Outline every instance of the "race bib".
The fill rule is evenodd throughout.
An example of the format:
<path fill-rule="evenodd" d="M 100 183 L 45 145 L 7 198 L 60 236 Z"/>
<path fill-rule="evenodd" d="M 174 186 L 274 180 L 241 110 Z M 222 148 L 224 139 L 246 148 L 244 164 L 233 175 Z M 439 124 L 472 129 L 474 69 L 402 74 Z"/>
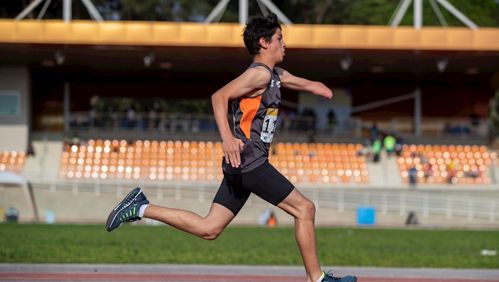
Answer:
<path fill-rule="evenodd" d="M 278 113 L 278 109 L 276 108 L 268 108 L 263 122 L 261 136 L 261 140 L 266 143 L 271 143 L 272 141 L 276 126 Z"/>

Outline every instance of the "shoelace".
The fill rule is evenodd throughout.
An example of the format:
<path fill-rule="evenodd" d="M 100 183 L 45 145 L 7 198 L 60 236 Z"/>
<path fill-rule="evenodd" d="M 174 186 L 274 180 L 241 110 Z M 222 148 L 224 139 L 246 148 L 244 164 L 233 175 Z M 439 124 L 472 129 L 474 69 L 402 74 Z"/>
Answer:
<path fill-rule="evenodd" d="M 135 199 L 138 194 L 138 193 L 134 195 L 129 195 L 126 199 L 126 203 L 125 201 L 124 206 L 127 206 L 128 207 Z M 140 194 L 140 191 L 139 192 Z"/>

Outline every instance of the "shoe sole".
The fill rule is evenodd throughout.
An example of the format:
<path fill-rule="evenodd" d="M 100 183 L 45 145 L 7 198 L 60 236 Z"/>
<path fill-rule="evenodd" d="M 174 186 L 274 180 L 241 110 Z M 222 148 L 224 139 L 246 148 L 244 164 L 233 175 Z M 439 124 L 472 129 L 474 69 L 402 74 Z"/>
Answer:
<path fill-rule="evenodd" d="M 116 219 L 117 214 L 130 205 L 139 195 L 143 193 L 141 189 L 139 191 L 133 198 L 128 205 L 123 206 L 121 209 L 117 210 L 122 203 L 133 191 L 130 192 L 117 206 L 113 209 L 108 217 L 106 224 L 106 228 L 108 232 L 110 232 L 115 229 L 110 229 L 112 224 L 113 224 Z"/>

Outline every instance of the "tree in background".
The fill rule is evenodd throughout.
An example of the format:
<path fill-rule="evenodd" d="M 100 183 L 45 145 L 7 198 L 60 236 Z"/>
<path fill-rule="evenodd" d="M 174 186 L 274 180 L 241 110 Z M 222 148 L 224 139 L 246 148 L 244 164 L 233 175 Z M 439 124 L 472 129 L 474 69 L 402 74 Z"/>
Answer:
<path fill-rule="evenodd" d="M 400 1 L 399 0 L 273 0 L 274 4 L 282 10 L 294 23 L 317 24 L 383 25 L 387 25 Z M 189 21 L 200 22 L 204 20 L 220 0 L 204 0 L 200 1 L 184 0 L 92 0 L 105 20 L 158 21 Z M 482 27 L 499 27 L 499 0 L 447 0 L 478 25 Z M 18 1 L 0 1 L 0 17 L 7 18 L 13 18 L 29 4 L 32 0 L 20 0 Z M 427 26 L 439 26 L 440 24 L 428 0 L 423 0 L 423 23 Z M 223 22 L 238 22 L 238 0 L 231 0 L 221 20 Z M 62 0 L 53 0 L 46 14 L 44 19 L 62 18 Z M 89 15 L 81 1 L 73 1 L 73 19 L 90 19 Z M 441 7 L 441 10 L 449 26 L 464 26 L 461 22 Z M 261 14 L 256 0 L 248 0 L 250 15 Z M 400 25 L 412 25 L 413 19 L 413 13 L 409 10 Z M 28 18 L 36 18 L 43 5 L 39 6 Z"/>

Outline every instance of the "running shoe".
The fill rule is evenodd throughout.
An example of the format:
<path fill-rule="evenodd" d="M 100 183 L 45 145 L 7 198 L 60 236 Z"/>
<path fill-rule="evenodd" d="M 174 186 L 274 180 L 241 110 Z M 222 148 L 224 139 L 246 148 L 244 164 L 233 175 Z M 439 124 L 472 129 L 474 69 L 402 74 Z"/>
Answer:
<path fill-rule="evenodd" d="M 327 272 L 329 273 L 323 273 L 325 274 L 323 280 L 322 278 L 322 282 L 355 282 L 357 281 L 357 277 L 353 276 L 346 276 L 341 278 L 339 277 L 334 277 L 332 272 Z"/>
<path fill-rule="evenodd" d="M 130 192 L 111 212 L 108 217 L 106 224 L 106 228 L 109 232 L 119 227 L 121 223 L 126 222 L 131 222 L 142 219 L 139 216 L 139 211 L 141 206 L 149 203 L 141 188 L 137 187 Z"/>

